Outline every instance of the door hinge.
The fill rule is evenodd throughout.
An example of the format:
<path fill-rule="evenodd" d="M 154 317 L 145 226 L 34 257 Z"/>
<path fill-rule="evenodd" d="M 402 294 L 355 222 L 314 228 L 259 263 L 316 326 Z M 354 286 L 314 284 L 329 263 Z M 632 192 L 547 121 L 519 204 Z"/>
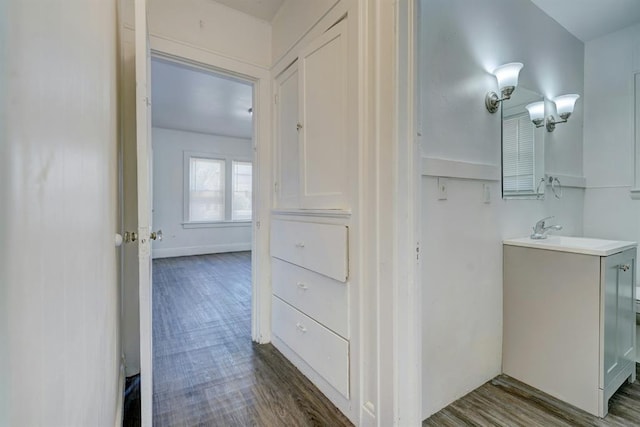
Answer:
<path fill-rule="evenodd" d="M 278 95 L 274 95 L 274 104 L 276 104 L 277 106 L 279 98 Z"/>
<path fill-rule="evenodd" d="M 278 191 L 279 187 L 278 182 L 275 182 L 274 185 L 274 191 L 277 195 L 278 193 Z"/>

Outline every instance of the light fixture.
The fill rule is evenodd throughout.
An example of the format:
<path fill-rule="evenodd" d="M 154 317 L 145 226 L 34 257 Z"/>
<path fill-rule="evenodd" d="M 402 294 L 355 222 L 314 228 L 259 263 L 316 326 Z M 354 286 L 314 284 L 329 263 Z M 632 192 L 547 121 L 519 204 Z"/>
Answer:
<path fill-rule="evenodd" d="M 529 114 L 531 120 L 537 128 L 544 126 L 544 112 L 545 114 L 544 107 L 544 101 L 533 102 L 529 104 L 524 107 L 528 110 Z"/>
<path fill-rule="evenodd" d="M 487 110 L 491 113 L 495 113 L 498 109 L 500 102 L 509 99 L 518 84 L 518 79 L 520 71 L 523 67 L 523 63 L 515 62 L 506 64 L 505 64 L 495 69 L 493 73 L 497 80 L 499 90 L 501 94 L 501 98 L 493 91 L 488 92 L 485 98 L 485 103 Z"/>
<path fill-rule="evenodd" d="M 546 119 L 546 127 L 549 132 L 553 132 L 555 130 L 556 124 L 565 123 L 567 122 L 573 111 L 576 102 L 580 95 L 574 94 L 568 94 L 554 98 L 553 101 L 555 103 L 557 112 L 561 120 L 557 121 L 553 115 L 549 115 Z"/>

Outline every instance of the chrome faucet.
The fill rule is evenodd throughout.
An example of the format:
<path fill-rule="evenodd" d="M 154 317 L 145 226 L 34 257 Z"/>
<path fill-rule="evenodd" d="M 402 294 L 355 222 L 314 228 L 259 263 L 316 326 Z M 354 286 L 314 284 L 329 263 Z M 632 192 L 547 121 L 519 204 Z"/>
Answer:
<path fill-rule="evenodd" d="M 551 216 L 542 219 L 537 222 L 533 228 L 533 234 L 529 237 L 532 239 L 547 239 L 547 233 L 551 230 L 561 230 L 563 226 L 557 225 L 546 226 L 546 221 L 555 217 Z"/>

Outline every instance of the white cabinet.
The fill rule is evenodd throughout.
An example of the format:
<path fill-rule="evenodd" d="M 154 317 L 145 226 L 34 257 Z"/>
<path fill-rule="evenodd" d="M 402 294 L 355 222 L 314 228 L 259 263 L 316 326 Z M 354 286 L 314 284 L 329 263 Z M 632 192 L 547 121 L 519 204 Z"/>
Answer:
<path fill-rule="evenodd" d="M 272 223 L 271 255 L 275 257 L 314 271 L 342 282 L 346 282 L 348 277 L 348 261 L 347 257 L 348 229 L 345 225 L 328 224 L 274 219 Z"/>
<path fill-rule="evenodd" d="M 272 322 L 273 344 L 286 356 L 326 394 L 329 387 L 338 392 L 341 398 L 349 399 L 350 394 L 349 315 L 349 293 L 348 226 L 338 223 L 322 223 L 320 218 L 311 217 L 306 221 L 276 218 L 272 221 L 271 234 L 272 278 L 273 297 L 272 302 Z M 289 357 L 292 351 L 297 357 Z"/>
<path fill-rule="evenodd" d="M 626 380 L 635 381 L 635 318 L 634 305 L 636 248 L 627 249 L 602 256 L 590 254 L 510 245 L 505 241 L 504 261 L 503 372 L 508 375 L 599 417 L 607 415 L 608 400 Z"/>
<path fill-rule="evenodd" d="M 277 159 L 276 176 L 278 203 L 280 208 L 294 208 L 299 206 L 300 154 L 298 138 L 298 74 L 297 61 L 276 78 L 277 104 L 276 143 L 276 153 Z"/>
<path fill-rule="evenodd" d="M 350 137 L 348 126 L 350 114 L 349 110 L 347 18 L 338 23 L 300 50 L 298 59 L 276 78 L 276 150 L 277 154 L 276 191 L 277 207 L 284 208 L 325 209 L 349 209 L 349 179 L 350 145 L 357 142 Z"/>
<path fill-rule="evenodd" d="M 604 367 L 601 380 L 601 385 L 604 390 L 606 400 L 617 390 L 617 384 L 628 376 L 625 371 L 629 364 L 635 365 L 635 299 L 634 294 L 635 284 L 635 250 L 629 250 L 618 254 L 602 258 L 602 287 L 603 311 L 602 316 L 604 321 L 603 328 L 604 337 L 603 342 L 603 355 Z"/>
<path fill-rule="evenodd" d="M 281 300 L 278 296 L 273 296 L 272 313 L 272 327 L 274 335 L 278 336 L 285 344 L 295 352 L 310 366 L 345 397 L 349 398 L 349 345 L 348 341 L 340 337 L 302 312 Z"/>

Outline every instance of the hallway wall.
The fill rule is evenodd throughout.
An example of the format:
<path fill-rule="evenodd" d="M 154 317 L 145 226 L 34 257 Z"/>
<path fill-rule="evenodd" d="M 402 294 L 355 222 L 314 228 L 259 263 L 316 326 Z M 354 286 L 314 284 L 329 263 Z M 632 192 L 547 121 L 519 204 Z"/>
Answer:
<path fill-rule="evenodd" d="M 3 51 L 0 60 L 7 73 L 0 72 L 0 81 L 7 92 L 0 93 L 1 111 L 6 111 L 6 123 L 1 123 L 0 200 L 0 259 L 1 312 L 0 403 L 0 425 L 25 426 L 117 426 L 120 362 L 118 251 L 114 245 L 114 235 L 117 230 L 117 109 L 116 4 L 114 0 L 67 0 L 63 2 L 10 0 L 0 4 L 0 29 L 6 32 L 8 51 Z"/>
<path fill-rule="evenodd" d="M 500 180 L 464 179 L 448 179 L 448 200 L 438 200 L 438 175 L 449 171 L 434 172 L 427 167 L 423 171 L 421 248 L 423 292 L 423 414 L 425 418 L 500 373 L 502 350 L 502 239 L 526 236 L 538 219 L 552 215 L 564 228 L 560 234 L 582 235 L 584 189 L 566 188 L 560 201 L 547 193 L 545 200 L 502 200 Z M 524 63 L 519 85 L 551 98 L 564 93 L 583 93 L 584 45 L 528 0 L 437 0 L 421 2 L 420 76 L 422 80 L 420 125 L 422 154 L 436 163 L 442 160 L 454 161 L 464 165 L 484 165 L 500 174 L 501 150 L 501 113 L 490 114 L 483 105 L 487 90 L 495 90 L 496 80 L 490 72 L 500 64 L 518 61 Z M 553 133 L 544 132 L 545 172 L 555 175 L 576 177 L 579 182 L 582 174 L 582 103 L 578 102 L 571 120 Z M 483 197 L 483 184 L 490 188 L 491 202 L 485 204 Z"/>

